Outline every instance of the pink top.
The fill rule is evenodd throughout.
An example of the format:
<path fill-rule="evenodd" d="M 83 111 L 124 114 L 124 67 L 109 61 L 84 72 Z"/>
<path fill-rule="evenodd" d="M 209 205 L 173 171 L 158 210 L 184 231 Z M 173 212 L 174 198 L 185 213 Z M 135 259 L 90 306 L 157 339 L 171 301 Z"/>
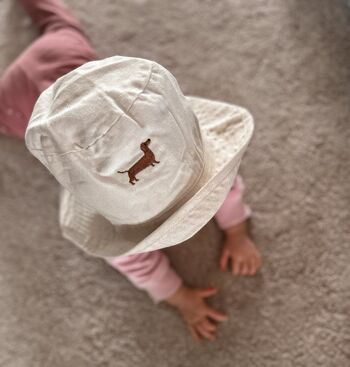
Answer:
<path fill-rule="evenodd" d="M 107 258 L 104 259 L 116 269 L 122 273 L 138 288 L 147 291 L 154 303 L 157 303 L 171 296 L 178 288 L 182 283 L 182 279 L 175 271 L 172 267 L 166 254 L 160 249 L 155 251 L 142 253 L 126 256 Z M 215 218 L 220 228 L 224 230 L 245 220 L 251 216 L 251 210 L 243 201 L 244 184 L 242 178 L 238 175 L 230 191 L 222 205 L 216 213 Z"/>

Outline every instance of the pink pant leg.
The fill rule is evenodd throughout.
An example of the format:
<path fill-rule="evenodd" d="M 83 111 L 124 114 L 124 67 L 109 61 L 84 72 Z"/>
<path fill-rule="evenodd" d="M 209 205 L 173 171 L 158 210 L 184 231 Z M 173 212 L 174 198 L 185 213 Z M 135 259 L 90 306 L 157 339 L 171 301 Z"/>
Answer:
<path fill-rule="evenodd" d="M 245 186 L 242 177 L 238 174 L 234 181 L 230 191 L 226 197 L 224 201 L 216 213 L 215 216 L 216 221 L 220 229 L 225 230 L 244 221 L 249 218 L 252 214 L 250 207 L 245 203 L 243 199 L 243 195 L 245 190 Z"/>
<path fill-rule="evenodd" d="M 20 0 L 22 5 L 28 14 L 31 18 L 36 27 L 39 29 L 40 33 L 52 32 L 60 28 L 73 27 L 78 31 L 82 33 L 84 32 L 80 23 L 73 15 L 67 7 L 59 0 Z"/>
<path fill-rule="evenodd" d="M 0 133 L 23 139 L 27 125 L 36 101 L 42 91 L 51 85 L 56 79 L 88 61 L 95 60 L 97 56 L 87 37 L 83 32 L 78 21 L 59 0 L 20 0 L 42 34 L 39 38 L 23 51 L 21 55 L 6 69 L 0 79 Z"/>

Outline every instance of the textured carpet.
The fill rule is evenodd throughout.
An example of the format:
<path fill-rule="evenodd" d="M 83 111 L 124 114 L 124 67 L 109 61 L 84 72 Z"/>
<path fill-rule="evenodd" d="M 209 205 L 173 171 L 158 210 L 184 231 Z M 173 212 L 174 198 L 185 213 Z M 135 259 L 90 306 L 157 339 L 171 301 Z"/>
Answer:
<path fill-rule="evenodd" d="M 6 367 L 48 366 L 52 367 L 123 366 L 239 367 L 350 366 L 350 326 L 349 313 L 350 291 L 350 183 L 349 147 L 350 137 L 349 113 L 350 73 L 350 10 L 344 1 L 326 0 L 211 1 L 205 0 L 166 1 L 162 0 L 65 0 L 85 27 L 100 55 L 104 57 L 118 54 L 149 58 L 163 64 L 176 76 L 184 93 L 224 100 L 245 106 L 255 115 L 256 131 L 240 170 L 246 184 L 246 200 L 254 211 L 251 230 L 263 256 L 264 266 L 260 274 L 253 278 L 239 278 L 220 273 L 217 266 L 222 237 L 213 220 L 187 243 L 167 249 L 173 265 L 189 284 L 195 286 L 218 285 L 221 291 L 209 302 L 229 314 L 230 320 L 219 327 L 218 341 L 195 345 L 176 311 L 164 304 L 156 307 L 145 293 L 136 289 L 121 275 L 101 260 L 89 257 L 61 237 L 58 225 L 58 184 L 25 148 L 20 140 L 0 137 L 0 244 L 0 365 Z M 0 71 L 4 69 L 38 34 L 16 0 L 0 0 Z"/>

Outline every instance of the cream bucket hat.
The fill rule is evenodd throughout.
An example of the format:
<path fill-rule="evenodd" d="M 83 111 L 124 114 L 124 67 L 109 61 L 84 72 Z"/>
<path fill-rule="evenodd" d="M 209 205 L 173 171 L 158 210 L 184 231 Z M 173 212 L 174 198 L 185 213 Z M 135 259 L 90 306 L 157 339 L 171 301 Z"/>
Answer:
<path fill-rule="evenodd" d="M 195 234 L 214 216 L 232 186 L 242 157 L 252 136 L 254 127 L 252 117 L 246 109 L 229 103 L 191 96 L 184 96 L 174 76 L 164 67 L 154 61 L 134 57 L 114 56 L 100 60 L 88 62 L 63 76 L 41 93 L 34 107 L 25 135 L 25 143 L 30 152 L 48 169 L 61 185 L 59 219 L 63 236 L 90 254 L 99 257 L 124 256 L 163 248 L 181 243 Z"/>

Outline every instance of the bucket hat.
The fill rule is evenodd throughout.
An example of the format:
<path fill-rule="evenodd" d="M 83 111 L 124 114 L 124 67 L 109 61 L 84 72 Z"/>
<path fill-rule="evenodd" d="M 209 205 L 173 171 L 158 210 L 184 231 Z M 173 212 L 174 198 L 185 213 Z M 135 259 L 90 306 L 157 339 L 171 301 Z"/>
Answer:
<path fill-rule="evenodd" d="M 215 215 L 233 184 L 243 155 L 253 134 L 254 127 L 252 115 L 244 108 L 227 102 L 183 94 L 175 78 L 170 71 L 155 61 L 135 57 L 113 56 L 107 58 L 88 62 L 59 78 L 41 93 L 35 105 L 25 133 L 25 143 L 30 152 L 47 168 L 60 184 L 59 207 L 59 222 L 63 237 L 93 256 L 104 257 L 124 256 L 142 252 L 152 251 L 181 243 L 194 235 Z"/>

